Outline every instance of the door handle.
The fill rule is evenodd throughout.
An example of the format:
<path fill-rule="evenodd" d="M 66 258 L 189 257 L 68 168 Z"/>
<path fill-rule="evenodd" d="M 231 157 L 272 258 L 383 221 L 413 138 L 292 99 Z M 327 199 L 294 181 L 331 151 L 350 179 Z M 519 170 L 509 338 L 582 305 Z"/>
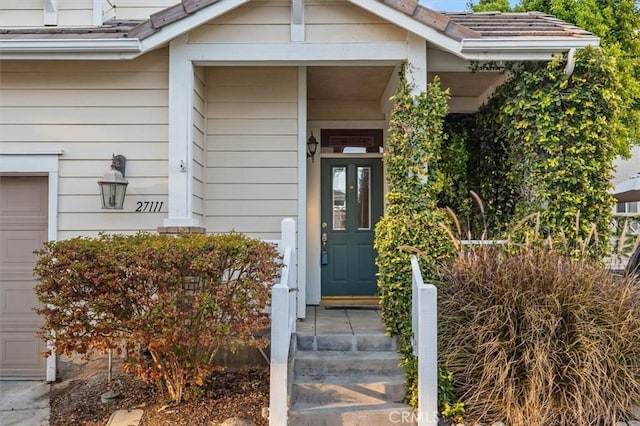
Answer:
<path fill-rule="evenodd" d="M 328 236 L 326 232 L 323 232 L 321 236 L 322 245 L 321 258 L 321 265 L 327 265 L 328 263 L 328 252 L 326 247 L 328 239 Z"/>

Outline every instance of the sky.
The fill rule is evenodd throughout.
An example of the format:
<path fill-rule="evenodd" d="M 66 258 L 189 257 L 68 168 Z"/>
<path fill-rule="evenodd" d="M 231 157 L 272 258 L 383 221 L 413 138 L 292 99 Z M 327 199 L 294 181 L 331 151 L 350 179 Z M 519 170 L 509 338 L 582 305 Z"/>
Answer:
<path fill-rule="evenodd" d="M 468 0 L 420 0 L 420 4 L 430 8 L 437 11 L 463 11 L 467 9 Z M 510 0 L 511 6 L 515 5 L 519 1 Z M 473 2 L 477 4 L 477 0 Z"/>

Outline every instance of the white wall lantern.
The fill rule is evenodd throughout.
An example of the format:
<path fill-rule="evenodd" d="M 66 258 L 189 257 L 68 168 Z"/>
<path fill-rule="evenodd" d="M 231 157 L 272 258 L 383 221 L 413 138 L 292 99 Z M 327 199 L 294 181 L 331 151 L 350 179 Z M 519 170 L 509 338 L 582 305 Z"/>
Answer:
<path fill-rule="evenodd" d="M 126 159 L 123 155 L 116 155 L 114 154 L 112 159 L 111 170 L 106 173 L 102 179 L 98 180 L 98 184 L 100 189 L 102 204 L 102 209 L 123 209 L 123 205 L 128 181 L 124 177 L 125 175 Z"/>

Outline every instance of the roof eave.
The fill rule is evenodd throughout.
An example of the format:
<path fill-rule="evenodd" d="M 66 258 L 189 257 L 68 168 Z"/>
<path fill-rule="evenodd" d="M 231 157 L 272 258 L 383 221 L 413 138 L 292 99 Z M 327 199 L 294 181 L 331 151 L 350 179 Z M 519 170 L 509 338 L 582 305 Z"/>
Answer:
<path fill-rule="evenodd" d="M 0 59 L 23 59 L 27 56 L 45 56 L 54 58 L 71 54 L 80 58 L 85 54 L 97 59 L 103 56 L 110 58 L 114 57 L 125 59 L 137 56 L 143 51 L 139 39 L 124 38 L 110 39 L 18 39 L 0 40 Z"/>
<path fill-rule="evenodd" d="M 510 38 L 500 37 L 491 38 L 485 37 L 478 39 L 463 39 L 461 42 L 461 53 L 465 55 L 472 55 L 480 53 L 507 53 L 511 52 L 534 53 L 545 53 L 549 54 L 567 51 L 571 49 L 580 49 L 589 46 L 598 47 L 600 43 L 600 39 L 594 36 L 588 37 L 555 37 L 551 38 L 533 37 L 514 37 Z"/>

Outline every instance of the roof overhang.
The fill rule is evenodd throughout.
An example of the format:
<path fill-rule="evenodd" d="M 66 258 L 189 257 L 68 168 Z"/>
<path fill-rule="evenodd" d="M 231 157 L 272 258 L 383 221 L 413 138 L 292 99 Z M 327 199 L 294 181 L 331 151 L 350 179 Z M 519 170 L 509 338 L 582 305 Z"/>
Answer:
<path fill-rule="evenodd" d="M 66 38 L 58 36 L 49 38 L 0 38 L 0 59 L 131 59 L 165 45 L 174 39 L 205 23 L 249 2 L 251 0 L 201 0 L 197 3 L 184 1 L 151 16 L 149 20 L 136 27 L 125 36 L 98 38 Z M 417 1 L 399 2 L 408 9 L 402 10 L 388 5 L 379 0 L 346 0 L 351 3 L 380 17 L 393 24 L 422 38 L 430 45 L 466 60 L 502 61 L 547 60 L 557 54 L 574 49 L 600 45 L 596 36 L 576 37 L 559 36 L 539 37 L 482 37 L 478 33 L 452 21 L 443 15 L 418 6 Z M 297 41 L 295 45 L 305 45 Z"/>
<path fill-rule="evenodd" d="M 142 53 L 142 48 L 139 40 L 126 38 L 96 39 L 62 39 L 58 38 L 38 39 L 20 39 L 0 40 L 0 59 L 32 59 L 40 57 L 44 59 L 90 59 L 130 59 Z"/>
<path fill-rule="evenodd" d="M 534 52 L 556 52 L 582 48 L 589 46 L 599 46 L 599 37 L 584 37 L 580 38 L 568 37 L 549 38 L 535 37 L 499 38 L 464 39 L 461 41 L 460 52 L 464 55 L 471 55 L 480 52 L 525 52 L 529 53 Z"/>

